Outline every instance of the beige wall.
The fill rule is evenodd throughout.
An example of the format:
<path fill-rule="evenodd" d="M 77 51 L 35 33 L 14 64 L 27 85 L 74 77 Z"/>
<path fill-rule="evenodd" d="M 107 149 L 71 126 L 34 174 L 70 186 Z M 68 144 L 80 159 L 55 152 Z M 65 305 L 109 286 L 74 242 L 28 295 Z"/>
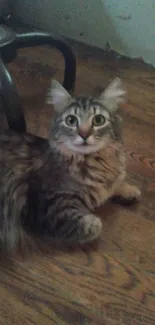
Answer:
<path fill-rule="evenodd" d="M 8 0 L 0 0 L 0 18 L 2 16 L 3 18 L 3 15 L 7 14 L 8 8 Z"/>
<path fill-rule="evenodd" d="M 130 57 L 142 57 L 147 62 L 155 65 L 155 0 L 100 0 L 18 0 L 14 0 L 14 8 L 15 12 L 23 21 L 47 30 L 52 32 L 55 34 L 60 34 L 104 49 L 107 40 L 113 49 Z"/>

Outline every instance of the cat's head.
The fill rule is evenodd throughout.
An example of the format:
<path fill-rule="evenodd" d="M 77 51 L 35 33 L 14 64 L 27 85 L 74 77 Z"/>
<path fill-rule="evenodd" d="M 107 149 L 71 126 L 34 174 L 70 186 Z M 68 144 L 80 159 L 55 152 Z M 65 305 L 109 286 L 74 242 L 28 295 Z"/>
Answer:
<path fill-rule="evenodd" d="M 110 139 L 119 139 L 119 128 L 120 120 L 117 112 L 120 104 L 124 102 L 126 92 L 123 87 L 121 80 L 119 78 L 115 78 L 105 90 L 97 97 L 71 97 L 67 91 L 55 80 L 53 80 L 47 96 L 47 103 L 53 105 L 55 113 L 51 125 L 49 141 L 52 147 L 59 149 L 61 151 L 75 155 L 76 154 L 90 154 L 93 152 L 98 151 L 106 146 Z"/>

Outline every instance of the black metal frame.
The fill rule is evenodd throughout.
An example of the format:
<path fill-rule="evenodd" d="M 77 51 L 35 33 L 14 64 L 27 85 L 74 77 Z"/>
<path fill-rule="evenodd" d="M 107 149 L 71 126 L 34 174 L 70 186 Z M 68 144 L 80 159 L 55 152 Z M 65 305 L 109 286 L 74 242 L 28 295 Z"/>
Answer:
<path fill-rule="evenodd" d="M 42 32 L 32 32 L 28 33 L 16 34 L 16 38 L 13 43 L 11 48 L 13 52 L 12 57 L 16 57 L 16 51 L 20 48 L 32 47 L 44 45 L 49 45 L 50 47 L 54 47 L 58 49 L 62 53 L 65 63 L 64 79 L 63 84 L 64 88 L 68 91 L 73 91 L 74 89 L 76 73 L 76 60 L 74 55 L 69 45 L 62 40 L 53 38 L 51 34 L 46 33 Z M 23 112 L 21 103 L 16 87 L 6 66 L 4 62 L 6 62 L 4 54 L 0 56 L 0 83 L 2 103 L 5 109 L 9 128 L 19 132 L 26 132 L 26 125 Z M 11 50 L 8 47 L 7 51 Z"/>

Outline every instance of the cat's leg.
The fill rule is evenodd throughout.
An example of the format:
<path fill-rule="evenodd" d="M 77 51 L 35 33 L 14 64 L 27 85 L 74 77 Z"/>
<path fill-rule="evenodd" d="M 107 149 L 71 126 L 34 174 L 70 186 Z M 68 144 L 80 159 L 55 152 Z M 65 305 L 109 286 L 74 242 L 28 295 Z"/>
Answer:
<path fill-rule="evenodd" d="M 72 196 L 63 198 L 61 197 L 59 198 L 59 202 L 56 203 L 56 208 L 54 207 L 53 213 L 51 207 L 49 211 L 53 214 L 44 220 L 44 230 L 46 229 L 49 235 L 53 238 L 60 241 L 75 244 L 80 243 L 82 244 L 91 242 L 100 237 L 102 229 L 102 223 L 100 218 L 90 212 L 84 205 L 79 198 L 75 198 L 73 194 Z"/>
<path fill-rule="evenodd" d="M 129 184 L 128 183 L 124 181 L 117 189 L 114 194 L 113 198 L 116 202 L 124 204 L 130 204 L 135 203 L 139 201 L 141 196 L 141 192 L 138 188 L 137 186 Z"/>

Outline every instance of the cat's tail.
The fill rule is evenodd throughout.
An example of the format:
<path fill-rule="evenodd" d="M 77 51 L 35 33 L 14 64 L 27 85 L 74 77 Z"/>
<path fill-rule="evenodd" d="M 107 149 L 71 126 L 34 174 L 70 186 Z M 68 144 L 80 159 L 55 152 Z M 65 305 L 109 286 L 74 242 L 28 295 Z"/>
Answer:
<path fill-rule="evenodd" d="M 3 190 L 0 194 L 0 250 L 2 254 L 12 255 L 25 246 L 29 239 L 22 225 L 22 218 L 25 213 L 27 198 L 27 188 L 28 186 L 24 180 L 18 179 L 15 180 L 11 174 L 9 181 L 3 186 Z"/>

